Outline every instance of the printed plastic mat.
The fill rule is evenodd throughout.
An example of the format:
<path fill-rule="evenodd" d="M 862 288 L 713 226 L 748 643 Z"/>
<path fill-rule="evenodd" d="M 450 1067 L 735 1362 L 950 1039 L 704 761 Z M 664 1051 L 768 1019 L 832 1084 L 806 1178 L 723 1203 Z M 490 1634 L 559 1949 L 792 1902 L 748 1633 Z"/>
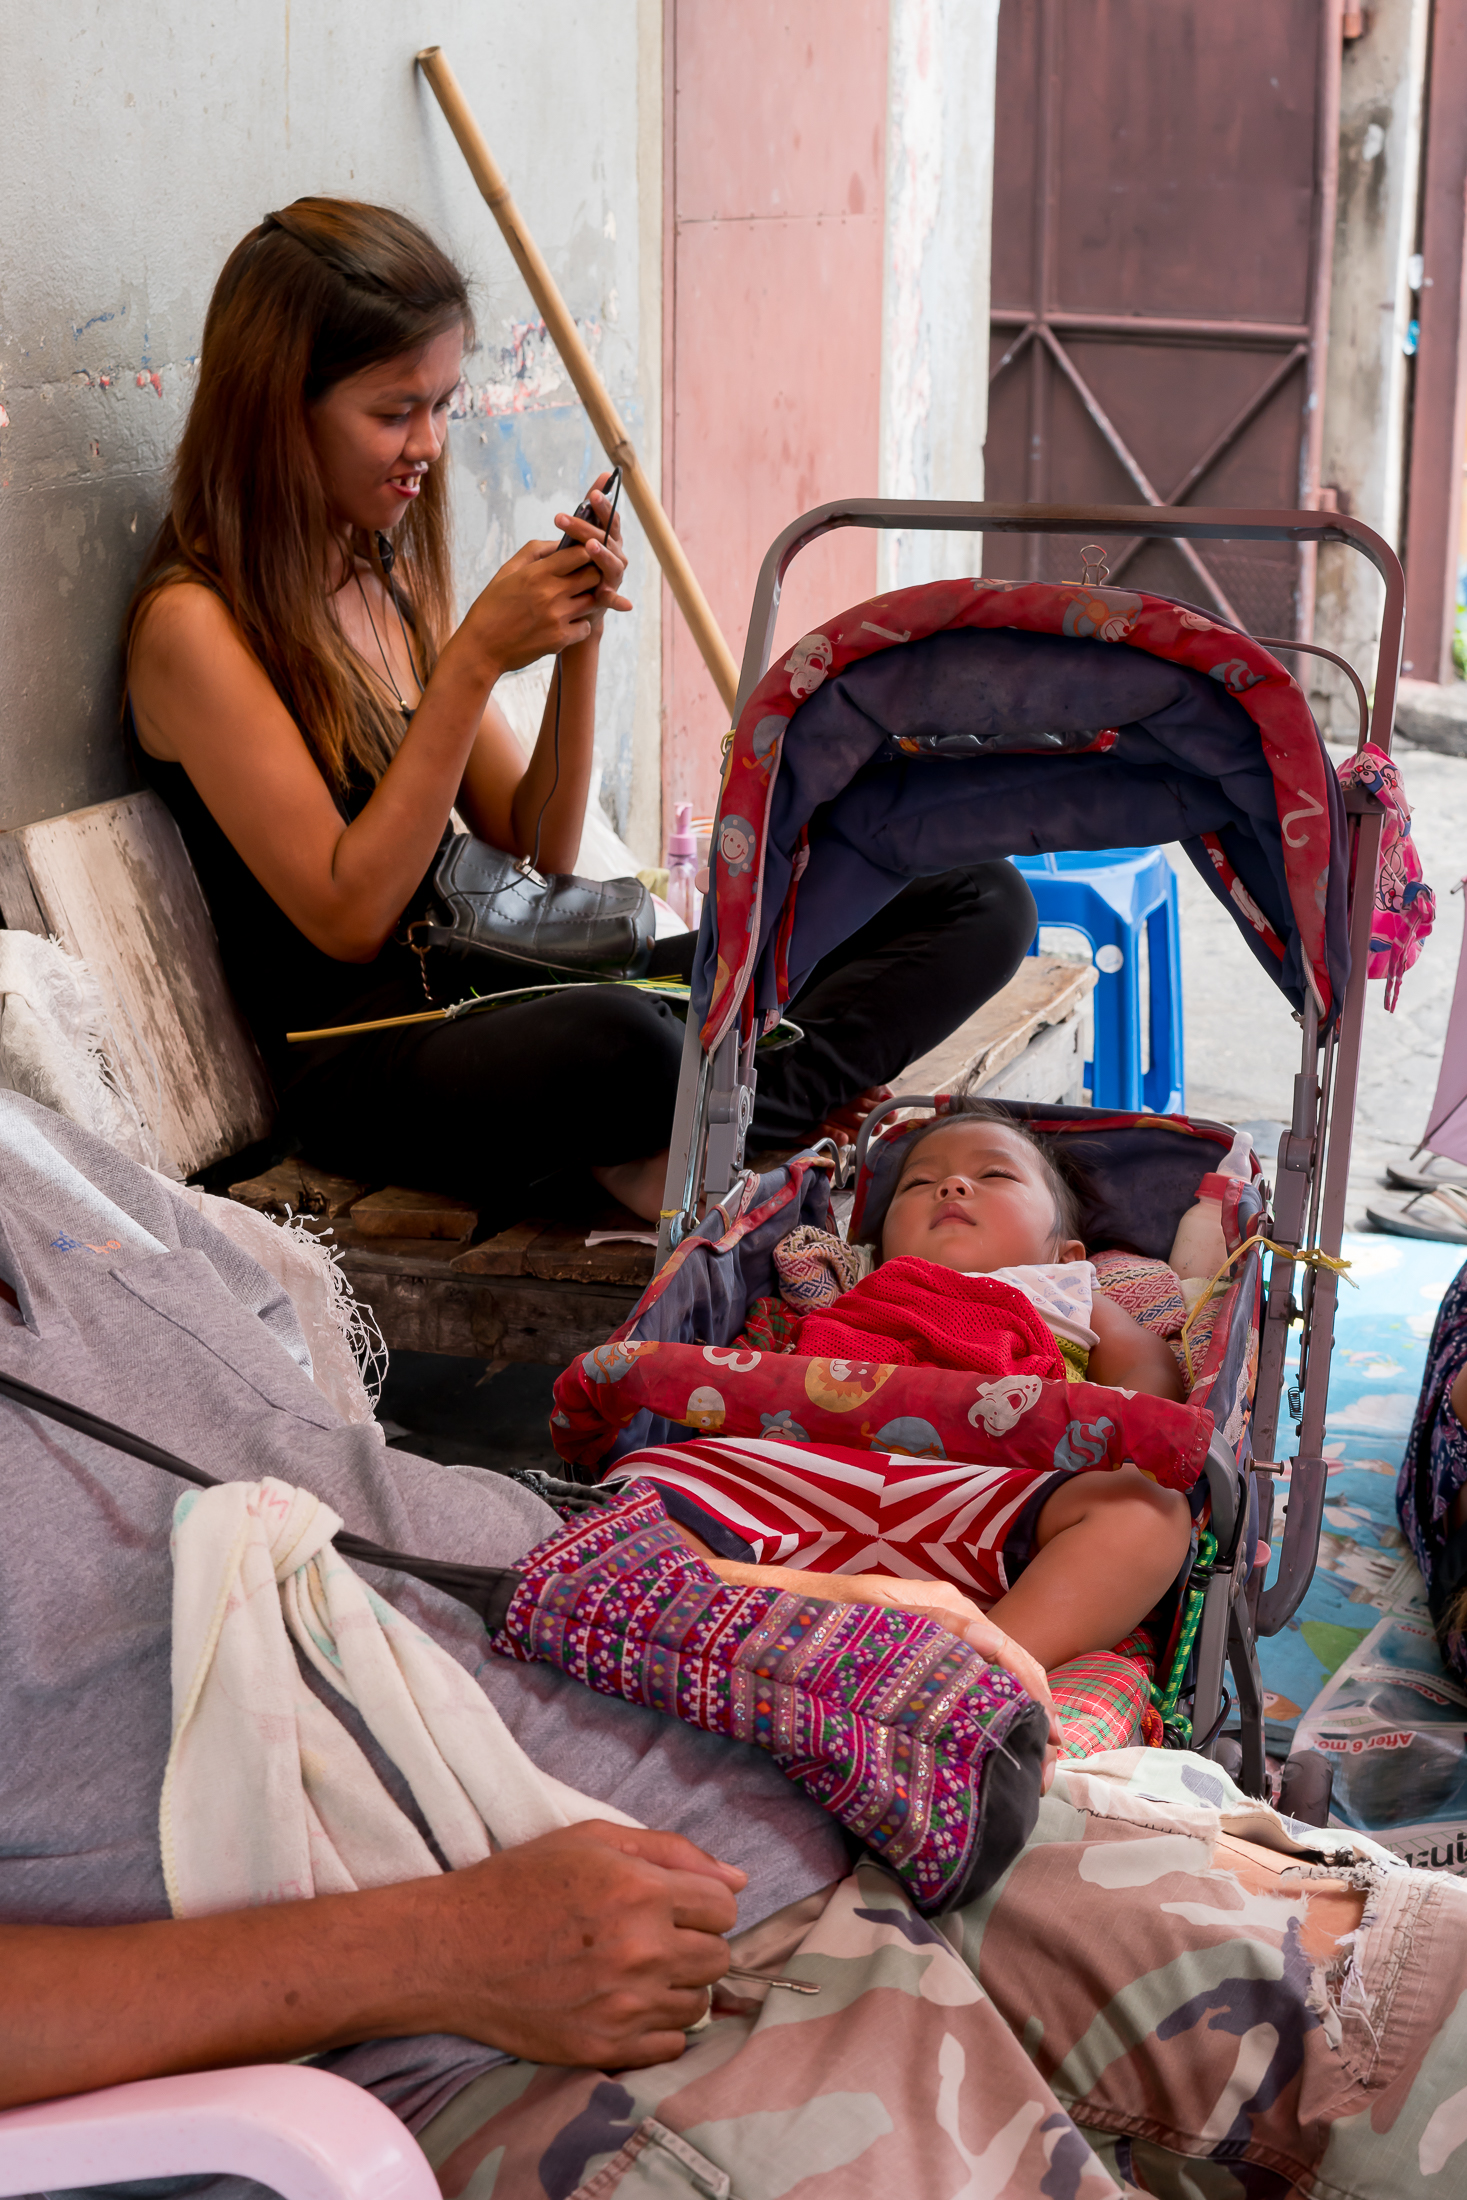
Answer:
<path fill-rule="evenodd" d="M 1426 1612 L 1422 1581 L 1396 1521 L 1394 1491 L 1439 1302 L 1463 1261 L 1461 1246 L 1349 1233 L 1343 1248 L 1359 1290 L 1341 1289 L 1328 1407 L 1326 1452 L 1332 1460 L 1318 1567 L 1299 1610 L 1281 1633 L 1260 1643 L 1270 1755 L 1310 1746 L 1328 1752 L 1335 1763 L 1333 1821 L 1365 1831 L 1412 1863 L 1467 1874 L 1467 1693 L 1441 1665 Z"/>

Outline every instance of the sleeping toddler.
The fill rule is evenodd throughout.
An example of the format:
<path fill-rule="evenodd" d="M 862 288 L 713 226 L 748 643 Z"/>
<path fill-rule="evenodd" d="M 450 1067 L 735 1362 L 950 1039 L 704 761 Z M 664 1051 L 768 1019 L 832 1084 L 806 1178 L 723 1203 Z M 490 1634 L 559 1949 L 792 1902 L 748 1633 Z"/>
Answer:
<path fill-rule="evenodd" d="M 971 1614 L 974 1602 L 987 1613 L 987 1628 L 961 1627 L 991 1657 L 997 1631 L 1047 1669 L 1122 1642 L 1174 1583 L 1191 1550 L 1189 1503 L 1129 1466 L 1111 1471 L 1013 1469 L 899 1454 L 807 1447 L 771 1436 L 760 1439 L 708 1438 L 641 1451 L 619 1462 L 612 1479 L 652 1479 L 686 1539 L 730 1580 L 776 1582 L 829 1596 L 834 1584 L 801 1577 L 841 1575 L 841 1597 Z M 1007 1114 L 981 1102 L 937 1121 L 909 1143 L 882 1228 L 879 1267 L 823 1311 L 805 1316 L 792 1349 L 804 1356 L 1088 1381 L 1180 1399 L 1182 1379 L 1168 1346 L 1100 1293 L 1077 1230 L 1077 1201 L 1047 1148 Z"/>

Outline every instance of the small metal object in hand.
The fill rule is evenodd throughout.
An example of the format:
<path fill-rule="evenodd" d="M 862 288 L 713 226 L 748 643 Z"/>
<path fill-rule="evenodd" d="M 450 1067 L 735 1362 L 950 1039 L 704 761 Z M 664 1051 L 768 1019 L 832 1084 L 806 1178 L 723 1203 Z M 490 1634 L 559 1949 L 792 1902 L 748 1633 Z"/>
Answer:
<path fill-rule="evenodd" d="M 817 1984 L 799 1981 L 783 1977 L 769 1975 L 736 1967 L 731 1967 L 724 1975 L 729 1979 L 744 1980 L 805 1995 L 817 1995 L 821 1989 Z"/>

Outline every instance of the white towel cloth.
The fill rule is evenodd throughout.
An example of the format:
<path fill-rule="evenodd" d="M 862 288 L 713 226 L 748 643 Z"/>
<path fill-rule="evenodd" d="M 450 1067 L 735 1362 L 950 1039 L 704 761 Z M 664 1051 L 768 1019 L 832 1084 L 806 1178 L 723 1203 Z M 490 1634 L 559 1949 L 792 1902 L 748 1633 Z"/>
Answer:
<path fill-rule="evenodd" d="M 160 1162 L 156 1136 L 124 1082 L 120 1053 L 103 988 L 92 968 L 52 940 L 23 931 L 0 929 L 0 1088 L 14 1090 L 95 1133 L 132 1159 L 152 1167 Z"/>
<path fill-rule="evenodd" d="M 291 1640 L 351 1705 L 405 1779 L 445 1859 L 456 1869 L 555 1828 L 592 1818 L 637 1822 L 547 1776 L 525 1755 L 473 1678 L 421 1630 L 373 1593 L 332 1548 L 341 1519 L 311 1493 L 270 1478 L 184 1493 L 175 1510 L 172 1662 L 173 1734 L 159 1808 L 162 1860 L 171 1909 L 180 1918 L 434 1875 L 440 1868 L 427 1844 L 387 1792 L 360 1746 L 304 1683 Z"/>

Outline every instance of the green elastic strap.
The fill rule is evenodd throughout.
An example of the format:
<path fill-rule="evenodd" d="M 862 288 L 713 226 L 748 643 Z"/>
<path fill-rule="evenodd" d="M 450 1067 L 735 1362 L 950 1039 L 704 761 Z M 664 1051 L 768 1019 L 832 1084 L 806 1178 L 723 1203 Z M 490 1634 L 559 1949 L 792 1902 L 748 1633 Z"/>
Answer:
<path fill-rule="evenodd" d="M 1191 1742 L 1192 1726 L 1190 1717 L 1178 1709 L 1179 1698 L 1200 1623 L 1206 1588 L 1218 1550 L 1217 1538 L 1208 1527 L 1200 1532 L 1196 1559 L 1191 1571 L 1181 1627 L 1165 1690 L 1153 1682 L 1151 1690 L 1153 1704 L 1161 1716 L 1168 1743 L 1172 1746 L 1187 1747 Z"/>

